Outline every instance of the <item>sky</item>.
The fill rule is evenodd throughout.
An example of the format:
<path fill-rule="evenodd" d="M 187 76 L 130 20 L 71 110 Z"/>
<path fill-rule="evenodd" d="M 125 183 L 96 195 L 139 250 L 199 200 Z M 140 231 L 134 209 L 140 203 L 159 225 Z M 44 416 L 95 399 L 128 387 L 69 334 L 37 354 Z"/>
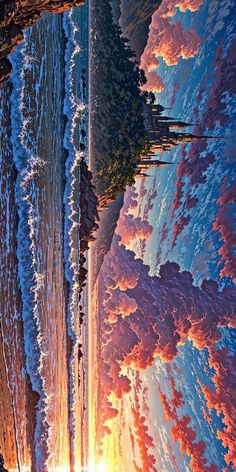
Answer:
<path fill-rule="evenodd" d="M 204 134 L 221 138 L 179 147 L 162 157 L 177 165 L 149 170 L 150 178 L 138 180 L 133 188 L 127 189 L 124 204 L 109 254 L 105 258 L 93 297 L 93 309 L 96 315 L 95 331 L 98 343 L 92 356 L 98 394 L 92 405 L 91 450 L 102 470 L 113 472 L 140 471 L 151 472 L 160 471 L 233 471 L 236 466 L 235 429 L 232 419 L 236 409 L 235 400 L 236 379 L 235 374 L 235 291 L 234 286 L 236 275 L 235 220 L 235 130 L 235 22 L 234 1 L 202 0 L 164 0 L 161 7 L 153 17 L 149 41 L 142 57 L 142 64 L 147 74 L 147 88 L 152 87 L 160 104 L 173 109 L 165 112 L 193 124 L 191 130 L 196 134 Z"/>
<path fill-rule="evenodd" d="M 234 421 L 236 411 L 235 330 L 236 293 L 235 152 L 236 145 L 235 120 L 236 71 L 235 0 L 164 0 L 152 19 L 148 43 L 140 60 L 147 77 L 145 88 L 156 93 L 156 101 L 167 108 L 163 113 L 189 123 L 189 132 L 210 136 L 208 140 L 179 146 L 157 157 L 175 164 L 150 170 L 147 178 L 138 179 L 133 187 L 127 188 L 123 206 L 111 246 L 92 292 L 90 283 L 80 298 L 81 252 L 79 225 L 81 221 L 81 159 L 89 160 L 88 85 L 89 20 L 89 2 L 62 15 L 46 14 L 24 33 L 24 41 L 10 57 L 13 69 L 10 79 L 2 84 L 0 91 L 2 135 L 0 162 L 1 247 L 0 258 L 3 315 L 1 319 L 1 360 L 3 392 L 0 404 L 1 432 L 1 449 L 7 470 L 73 470 L 87 472 L 233 472 L 236 468 L 236 433 Z M 93 263 L 91 246 L 89 274 L 92 279 Z M 87 298 L 90 302 L 90 313 L 87 319 Z"/>

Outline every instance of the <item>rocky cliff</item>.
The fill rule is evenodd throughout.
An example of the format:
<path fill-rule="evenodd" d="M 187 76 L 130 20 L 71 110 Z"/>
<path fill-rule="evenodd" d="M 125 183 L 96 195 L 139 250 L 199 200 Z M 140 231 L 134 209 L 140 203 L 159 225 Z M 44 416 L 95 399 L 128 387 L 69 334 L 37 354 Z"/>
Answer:
<path fill-rule="evenodd" d="M 99 228 L 95 231 L 94 235 L 96 239 L 91 246 L 92 254 L 93 266 L 93 270 L 91 276 L 92 288 L 95 283 L 103 262 L 105 255 L 109 252 L 114 234 L 116 229 L 117 224 L 124 201 L 124 193 L 120 193 L 114 201 L 109 203 L 109 206 L 100 213 L 100 217 Z"/>
<path fill-rule="evenodd" d="M 79 6 L 83 5 L 85 0 L 71 0 L 67 1 L 59 0 L 0 0 L 0 82 L 7 78 L 11 72 L 12 67 L 8 57 L 15 49 L 18 44 L 22 43 L 24 39 L 23 30 L 33 25 L 40 17 L 42 13 L 47 12 L 59 13 L 66 11 L 75 6 Z"/>
<path fill-rule="evenodd" d="M 81 219 L 79 233 L 80 231 L 80 281 L 79 279 L 80 292 L 81 294 L 83 289 L 86 284 L 87 270 L 85 266 L 86 264 L 86 254 L 89 246 L 89 242 L 95 240 L 93 235 L 96 230 L 98 230 L 98 225 L 97 223 L 99 219 L 97 208 L 98 204 L 97 197 L 95 196 L 94 189 L 92 183 L 92 173 L 88 169 L 87 165 L 82 159 L 80 167 L 81 172 L 80 191 L 80 199 Z"/>
<path fill-rule="evenodd" d="M 0 472 L 8 472 L 8 471 L 4 466 L 4 459 L 2 455 L 0 453 Z"/>
<path fill-rule="evenodd" d="M 162 0 L 111 0 L 113 11 L 115 21 L 120 24 L 122 30 L 125 37 L 127 37 L 130 41 L 130 47 L 135 52 L 137 61 L 140 62 L 140 59 L 147 43 L 149 32 L 149 28 L 152 16 L 162 3 Z"/>

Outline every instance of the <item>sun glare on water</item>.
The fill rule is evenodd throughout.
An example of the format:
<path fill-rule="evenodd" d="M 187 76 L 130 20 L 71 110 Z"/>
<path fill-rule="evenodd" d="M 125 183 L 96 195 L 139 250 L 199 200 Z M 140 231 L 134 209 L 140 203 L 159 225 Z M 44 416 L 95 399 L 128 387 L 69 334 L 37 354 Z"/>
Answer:
<path fill-rule="evenodd" d="M 86 472 L 109 472 L 109 469 L 107 464 L 103 462 L 98 462 L 100 463 L 90 463 L 87 469 L 86 468 Z"/>

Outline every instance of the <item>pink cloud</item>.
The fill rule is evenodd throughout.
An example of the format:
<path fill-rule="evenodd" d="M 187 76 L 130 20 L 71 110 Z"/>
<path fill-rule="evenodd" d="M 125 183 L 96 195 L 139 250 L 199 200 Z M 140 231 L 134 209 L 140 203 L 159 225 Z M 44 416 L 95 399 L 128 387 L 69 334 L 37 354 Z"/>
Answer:
<path fill-rule="evenodd" d="M 138 194 L 135 189 L 135 187 L 129 187 L 125 193 L 124 202 L 122 209 L 122 213 L 125 214 L 129 213 L 130 211 L 138 207 Z"/>
<path fill-rule="evenodd" d="M 153 454 L 150 454 L 150 449 L 155 449 L 154 441 L 148 430 L 147 419 L 142 415 L 141 410 L 141 406 L 139 398 L 140 388 L 140 383 L 139 378 L 136 377 L 134 401 L 134 406 L 132 409 L 132 414 L 134 423 L 135 433 L 138 448 L 142 465 L 142 469 L 137 466 L 137 471 L 157 472 L 156 464 L 156 460 Z"/>
<path fill-rule="evenodd" d="M 218 122 L 222 127 L 227 123 L 230 117 L 225 100 L 225 94 L 228 93 L 233 96 L 236 92 L 236 83 L 234 79 L 236 71 L 236 39 L 233 40 L 228 49 L 226 54 L 224 54 L 224 44 L 220 43 L 216 51 L 215 57 L 212 63 L 212 71 L 211 76 L 214 80 L 209 92 L 201 84 L 197 97 L 197 102 L 202 100 L 204 93 L 208 93 L 206 101 L 204 105 L 205 109 L 200 123 L 194 129 L 193 133 L 199 135 L 204 134 L 206 129 L 213 130 Z M 208 143 L 205 141 L 198 143 L 192 143 L 189 152 L 185 146 L 182 150 L 182 158 L 177 170 L 177 174 L 178 178 L 175 191 L 175 198 L 173 203 L 172 220 L 180 207 L 185 204 L 185 200 L 188 196 L 184 191 L 186 176 L 188 180 L 190 189 L 206 182 L 208 169 L 215 161 L 215 156 L 212 152 L 204 155 L 207 151 Z M 194 119 L 199 122 L 199 107 L 196 105 L 194 112 Z M 225 161 L 233 159 L 227 153 L 224 157 Z M 176 239 L 181 232 L 181 227 L 179 232 L 176 228 L 175 235 Z M 207 84 L 208 76 L 202 84 Z"/>
<path fill-rule="evenodd" d="M 217 201 L 218 205 L 220 205 L 220 209 L 213 225 L 213 230 L 219 232 L 221 236 L 220 237 L 222 244 L 218 252 L 221 258 L 220 257 L 219 265 L 224 265 L 220 272 L 221 277 L 231 277 L 234 283 L 236 283 L 236 258 L 233 251 L 236 249 L 236 233 L 234 229 L 234 218 L 236 207 L 236 183 L 234 183 L 230 186 L 228 186 L 228 181 L 225 179 L 221 189 L 221 195 Z"/>
<path fill-rule="evenodd" d="M 133 241 L 138 239 L 145 240 L 149 238 L 153 232 L 153 228 L 148 222 L 147 220 L 143 220 L 139 217 L 135 217 L 131 214 L 125 215 L 121 213 L 117 226 L 116 233 L 121 236 L 121 240 L 123 244 L 128 245 Z"/>
<path fill-rule="evenodd" d="M 225 347 L 217 351 L 213 346 L 209 350 L 209 365 L 215 372 L 212 379 L 214 385 L 214 389 L 205 386 L 199 382 L 206 401 L 208 410 L 215 410 L 218 416 L 223 415 L 223 430 L 218 430 L 217 435 L 222 442 L 223 446 L 228 449 L 225 455 L 225 460 L 228 465 L 232 464 L 235 469 L 236 467 L 236 428 L 235 424 L 236 406 L 236 371 L 235 367 L 236 363 L 236 353 L 234 356 L 230 356 L 228 351 Z"/>
<path fill-rule="evenodd" d="M 178 410 L 181 407 L 185 405 L 182 392 L 177 389 L 173 376 L 170 377 L 171 395 L 171 400 L 168 400 L 166 395 L 162 391 L 162 390 L 159 384 L 158 387 L 161 402 L 164 409 L 167 421 L 172 422 L 171 435 L 174 441 L 179 443 L 182 455 L 185 454 L 190 457 L 190 467 L 193 472 L 217 472 L 218 468 L 216 464 L 212 463 L 209 466 L 205 457 L 206 447 L 206 443 L 202 440 L 197 441 L 197 434 L 191 425 L 191 418 L 187 415 L 183 415 L 179 417 Z"/>
<path fill-rule="evenodd" d="M 156 92 L 160 92 L 164 89 L 164 85 L 163 81 L 156 71 L 159 64 L 158 58 L 162 58 L 168 66 L 172 66 L 177 64 L 181 58 L 186 59 L 194 57 L 198 52 L 200 44 L 200 39 L 193 29 L 184 30 L 181 22 L 175 21 L 171 21 L 171 17 L 175 15 L 177 6 L 183 13 L 189 10 L 195 13 L 204 1 L 199 0 L 197 1 L 188 1 L 164 0 L 157 12 L 153 14 L 148 43 L 141 59 L 141 66 L 145 71 L 147 78 L 147 82 L 143 88 Z"/>
<path fill-rule="evenodd" d="M 132 210 L 136 209 L 138 205 L 138 194 L 132 186 L 130 189 L 128 189 L 125 195 L 124 203 L 116 229 L 116 233 L 120 235 L 121 239 L 121 242 L 127 246 L 133 241 L 139 239 L 143 241 L 149 238 L 153 232 L 153 228 L 152 227 L 147 220 L 149 212 L 152 208 L 154 196 L 152 192 L 152 201 L 150 201 L 151 196 L 147 198 L 147 202 L 145 208 L 145 214 L 143 218 L 139 216 L 135 216 L 132 214 Z"/>
<path fill-rule="evenodd" d="M 167 263 L 161 267 L 159 277 L 149 275 L 149 267 L 145 265 L 141 259 L 135 258 L 135 254 L 120 243 L 120 237 L 114 236 L 110 254 L 106 257 L 99 277 L 98 296 L 99 316 L 101 323 L 100 343 L 101 343 L 99 375 L 101 382 L 100 402 L 103 413 L 102 420 L 106 423 L 107 402 L 111 393 L 120 398 L 131 389 L 129 378 L 123 374 L 123 368 L 131 366 L 136 369 L 145 369 L 153 364 L 155 357 L 159 356 L 165 363 L 173 360 L 177 353 L 179 344 L 189 340 L 200 350 L 213 347 L 221 338 L 221 332 L 219 328 L 236 326 L 235 300 L 235 291 L 229 287 L 219 291 L 216 283 L 212 281 L 204 281 L 200 288 L 193 285 L 193 278 L 189 272 L 180 272 L 179 266 L 174 263 Z M 129 280 L 132 275 L 134 283 L 128 285 L 124 280 Z M 181 397 L 176 396 L 176 407 L 181 403 Z"/>
<path fill-rule="evenodd" d="M 133 314 L 137 310 L 138 306 L 135 300 L 129 297 L 126 293 L 122 292 L 118 292 L 120 291 L 118 290 L 111 292 L 111 297 L 107 300 L 109 301 L 104 300 L 104 304 L 106 308 L 107 311 L 110 312 L 109 321 L 111 323 L 117 321 L 117 316 L 120 315 L 124 318 L 128 316 L 132 313 Z"/>

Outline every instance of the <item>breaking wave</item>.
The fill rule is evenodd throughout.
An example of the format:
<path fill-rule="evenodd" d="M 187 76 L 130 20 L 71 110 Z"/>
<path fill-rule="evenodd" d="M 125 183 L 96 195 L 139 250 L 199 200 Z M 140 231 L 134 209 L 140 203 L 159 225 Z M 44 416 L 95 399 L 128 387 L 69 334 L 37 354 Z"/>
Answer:
<path fill-rule="evenodd" d="M 78 354 L 80 338 L 80 327 L 79 314 L 80 310 L 79 289 L 80 261 L 80 242 L 79 238 L 80 210 L 80 165 L 84 150 L 81 150 L 81 135 L 82 123 L 85 122 L 86 106 L 82 94 L 82 86 L 81 82 L 82 70 L 82 62 L 80 59 L 82 52 L 78 39 L 79 29 L 74 18 L 74 12 L 70 11 L 64 18 L 63 26 L 67 40 L 65 55 L 66 71 L 65 81 L 67 85 L 64 102 L 64 112 L 67 117 L 67 121 L 64 138 L 64 145 L 68 152 L 66 164 L 66 181 L 64 197 L 65 218 L 64 233 L 65 277 L 69 285 L 69 295 L 67 311 L 68 333 L 72 341 L 72 347 L 70 361 L 70 370 L 69 374 L 70 382 L 70 426 L 72 438 L 72 446 L 73 462 L 75 463 L 76 432 L 77 428 L 76 423 L 76 404 L 79 398 L 78 387 L 79 383 Z M 78 94 L 77 88 L 79 82 L 80 89 Z"/>
<path fill-rule="evenodd" d="M 25 101 L 25 73 L 31 66 L 33 58 L 27 52 L 26 44 L 14 55 L 14 72 L 12 76 L 13 86 L 11 102 L 12 142 L 14 154 L 14 162 L 17 170 L 16 191 L 16 200 L 18 208 L 18 248 L 17 252 L 19 281 L 22 297 L 22 313 L 24 328 L 24 341 L 26 360 L 26 369 L 31 381 L 33 390 L 37 392 L 39 396 L 36 414 L 36 427 L 35 431 L 36 457 L 37 470 L 42 471 L 42 465 L 49 455 L 47 442 L 49 427 L 46 420 L 46 414 L 48 406 L 48 399 L 44 387 L 44 379 L 41 373 L 45 354 L 44 341 L 41 328 L 41 322 L 39 314 L 39 299 L 44 283 L 44 274 L 41 273 L 40 254 L 37 242 L 40 223 L 38 207 L 38 189 L 35 181 L 36 177 L 42 174 L 45 164 L 39 157 L 34 154 L 32 136 L 29 140 L 29 130 L 30 126 L 29 113 Z"/>
<path fill-rule="evenodd" d="M 13 69 L 12 79 L 13 87 L 11 99 L 12 144 L 17 175 L 15 191 L 18 214 L 17 252 L 19 281 L 22 298 L 22 315 L 24 330 L 24 345 L 26 361 L 26 367 L 33 389 L 37 393 L 39 398 L 36 410 L 35 444 L 36 466 L 37 472 L 43 472 L 50 469 L 49 464 L 53 463 L 53 451 L 50 430 L 51 426 L 47 420 L 50 416 L 50 407 L 52 403 L 52 396 L 48 393 L 45 376 L 45 360 L 48 356 L 46 339 L 44 337 L 42 313 L 40 306 L 46 285 L 46 277 L 42 265 L 42 249 L 40 245 L 40 207 L 38 182 L 42 179 L 49 163 L 36 153 L 42 130 L 43 114 L 40 85 L 44 83 L 44 69 L 47 58 L 45 46 L 40 65 L 34 66 L 38 56 L 34 52 L 35 45 L 28 30 L 26 34 L 26 42 L 12 55 Z M 80 33 L 75 21 L 76 12 L 71 11 L 63 16 L 63 25 L 66 41 L 64 60 L 65 64 L 65 82 L 64 113 L 66 117 L 66 123 L 63 143 L 66 150 L 64 201 L 64 246 L 65 278 L 69 287 L 69 293 L 67 311 L 67 328 L 71 343 L 69 366 L 69 378 L 71 453 L 72 467 L 76 462 L 76 451 L 75 446 L 79 428 L 75 412 L 78 406 L 79 396 L 79 382 L 78 355 L 81 334 L 79 316 L 80 307 L 79 290 L 80 246 L 79 235 L 80 213 L 80 165 L 84 150 L 82 144 L 85 138 L 80 129 L 85 128 L 87 109 L 83 95 L 81 50 L 78 39 Z M 29 94 L 29 84 L 35 81 L 35 72 L 37 74 L 34 94 Z M 46 45 L 47 37 L 46 30 L 44 38 Z"/>

